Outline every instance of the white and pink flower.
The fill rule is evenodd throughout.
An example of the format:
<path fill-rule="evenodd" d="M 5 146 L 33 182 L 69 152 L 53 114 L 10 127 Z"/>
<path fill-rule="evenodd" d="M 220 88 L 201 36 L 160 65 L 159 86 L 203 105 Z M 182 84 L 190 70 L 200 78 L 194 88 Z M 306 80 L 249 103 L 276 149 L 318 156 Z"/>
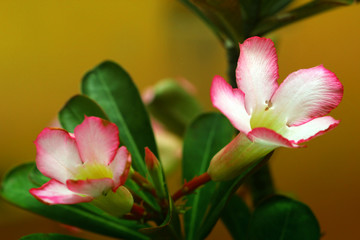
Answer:
<path fill-rule="evenodd" d="M 240 132 L 238 136 L 218 153 L 212 160 L 208 172 L 213 180 L 218 181 L 231 179 L 239 175 L 250 164 L 280 146 L 291 148 L 298 148 L 300 144 L 320 135 L 332 129 L 338 125 L 339 121 L 334 119 L 330 116 L 325 116 L 340 103 L 343 95 L 343 87 L 334 73 L 328 70 L 321 65 L 313 68 L 299 70 L 290 74 L 279 87 L 277 82 L 278 74 L 277 54 L 273 42 L 269 39 L 257 37 L 253 37 L 240 44 L 240 55 L 236 72 L 236 79 L 238 88 L 232 88 L 221 76 L 215 76 L 211 88 L 211 98 L 213 105 L 221 111 Z"/>
<path fill-rule="evenodd" d="M 118 216 L 130 211 L 133 204 L 133 199 L 131 194 L 126 188 L 122 186 L 125 182 L 129 173 L 131 162 L 131 156 L 125 146 L 119 147 L 118 129 L 116 125 L 105 120 L 95 117 L 85 117 L 84 121 L 74 129 L 74 133 L 69 133 L 63 129 L 53 128 L 46 128 L 40 133 L 35 142 L 37 151 L 36 161 L 37 167 L 42 174 L 52 179 L 39 188 L 30 189 L 30 193 L 39 200 L 47 204 L 73 204 L 93 201 L 94 204 L 106 210 L 101 206 L 110 205 L 107 207 L 117 205 L 116 209 L 112 209 Z"/>

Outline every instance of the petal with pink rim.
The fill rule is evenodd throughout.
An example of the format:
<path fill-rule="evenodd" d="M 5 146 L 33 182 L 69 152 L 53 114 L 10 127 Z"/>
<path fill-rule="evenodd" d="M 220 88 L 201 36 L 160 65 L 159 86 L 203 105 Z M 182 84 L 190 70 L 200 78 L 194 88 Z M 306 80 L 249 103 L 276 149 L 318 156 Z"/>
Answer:
<path fill-rule="evenodd" d="M 339 104 L 343 95 L 343 86 L 335 75 L 321 65 L 316 67 L 308 69 L 301 69 L 289 75 L 280 86 L 271 100 L 273 110 L 278 113 L 281 118 L 286 118 L 288 126 L 295 125 L 299 125 L 308 121 L 314 118 L 323 116 L 327 114 Z"/>
<path fill-rule="evenodd" d="M 240 54 L 236 71 L 237 85 L 245 95 L 245 105 L 249 115 L 257 106 L 260 107 L 266 106 L 265 102 L 270 100 L 271 97 L 278 87 L 277 78 L 278 80 L 278 69 L 276 49 L 275 50 L 274 44 L 271 39 L 257 37 L 253 37 L 244 41 L 244 43 L 240 45 Z"/>
<path fill-rule="evenodd" d="M 114 159 L 109 166 L 112 171 L 113 175 L 113 177 L 114 185 L 112 190 L 115 191 L 120 186 L 124 184 L 127 178 L 130 169 L 131 163 L 131 156 L 126 147 L 124 146 L 123 146 L 118 149 L 117 154 L 116 154 Z"/>
<path fill-rule="evenodd" d="M 212 83 L 210 92 L 212 104 L 221 111 L 239 131 L 247 133 L 251 130 L 250 123 L 250 117 L 245 108 L 244 101 L 244 95 L 240 89 L 233 89 L 223 78 L 219 76 L 215 76 Z"/>
<path fill-rule="evenodd" d="M 76 168 L 82 164 L 77 148 L 75 140 L 69 135 L 69 133 L 62 129 L 45 128 L 38 136 L 35 142 L 36 147 L 37 151 L 36 160 L 37 168 L 46 176 L 57 180 L 63 183 L 65 183 L 67 179 L 75 177 L 76 172 Z"/>
<path fill-rule="evenodd" d="M 97 117 L 85 117 L 84 121 L 74 129 L 74 133 L 76 138 L 76 142 L 80 153 L 81 159 L 84 163 L 87 162 L 95 162 L 107 165 L 112 161 L 117 151 L 119 145 L 118 130 L 117 126 L 110 122 Z"/>
<path fill-rule="evenodd" d="M 91 201 L 93 198 L 89 196 L 81 196 L 75 193 L 68 189 L 66 185 L 53 179 L 46 183 L 41 187 L 39 188 L 32 188 L 29 192 L 36 198 L 42 202 L 46 204 L 52 205 L 55 204 L 73 204 Z"/>
<path fill-rule="evenodd" d="M 295 148 L 302 147 L 298 145 L 293 141 L 289 140 L 285 138 L 271 129 L 259 127 L 260 128 L 254 128 L 250 133 L 249 131 L 248 137 L 251 141 L 265 145 L 267 145 L 276 147 L 283 146 L 281 147 Z"/>
<path fill-rule="evenodd" d="M 68 180 L 66 183 L 67 188 L 75 193 L 84 194 L 92 197 L 95 198 L 105 193 L 106 193 L 113 187 L 114 183 L 112 179 L 108 178 L 104 178 L 100 179 L 96 179 L 78 180 Z"/>
<path fill-rule="evenodd" d="M 316 118 L 308 122 L 301 125 L 289 127 L 287 132 L 283 134 L 285 135 L 283 136 L 294 141 L 297 143 L 302 143 L 321 135 L 330 130 L 334 128 L 338 125 L 340 121 L 335 119 L 330 116 L 324 116 L 326 117 Z"/>

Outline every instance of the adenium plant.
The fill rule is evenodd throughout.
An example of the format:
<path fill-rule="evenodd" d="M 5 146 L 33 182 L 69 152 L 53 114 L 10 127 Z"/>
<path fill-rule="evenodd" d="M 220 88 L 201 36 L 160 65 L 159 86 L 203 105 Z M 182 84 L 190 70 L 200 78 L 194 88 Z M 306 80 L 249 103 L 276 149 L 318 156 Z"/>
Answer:
<path fill-rule="evenodd" d="M 180 0 L 203 19 L 220 39 L 227 51 L 229 70 L 229 84 L 221 76 L 214 76 L 209 95 L 213 104 L 221 113 L 204 113 L 200 103 L 180 85 L 170 81 L 155 91 L 145 105 L 132 79 L 122 67 L 113 62 L 107 61 L 100 64 L 86 74 L 81 82 L 81 93 L 70 99 L 59 112 L 59 119 L 63 128 L 45 128 L 36 139 L 36 163 L 23 164 L 11 170 L 2 181 L 1 196 L 9 202 L 62 223 L 119 239 L 177 239 L 198 240 L 206 238 L 220 218 L 234 239 L 258 240 L 297 239 L 318 240 L 321 236 L 320 225 L 309 207 L 299 201 L 271 192 L 261 192 L 264 188 L 276 189 L 272 184 L 270 170 L 265 171 L 267 181 L 260 181 L 264 161 L 269 159 L 272 151 L 278 147 L 299 148 L 303 143 L 336 127 L 340 121 L 326 115 L 340 103 L 343 95 L 343 87 L 336 75 L 321 65 L 291 73 L 279 86 L 277 55 L 272 40 L 253 35 L 262 35 L 282 26 L 337 6 L 352 4 L 354 0 L 312 1 L 291 10 L 286 9 L 292 1 L 198 1 Z M 183 140 L 182 174 L 184 181 L 180 188 L 174 192 L 168 189 L 162 162 L 166 155 L 159 155 L 148 111 L 164 127 Z M 250 193 L 253 201 L 250 207 L 236 192 L 241 184 L 251 179 L 261 183 L 256 189 L 248 183 L 243 190 L 246 194 Z M 24 237 L 23 240 L 42 239 L 76 239 L 70 236 L 37 234 Z M 173 152 L 179 158 L 179 149 Z M 260 201 L 254 201 L 256 194 Z M 260 175 L 253 175 L 257 170 Z"/>

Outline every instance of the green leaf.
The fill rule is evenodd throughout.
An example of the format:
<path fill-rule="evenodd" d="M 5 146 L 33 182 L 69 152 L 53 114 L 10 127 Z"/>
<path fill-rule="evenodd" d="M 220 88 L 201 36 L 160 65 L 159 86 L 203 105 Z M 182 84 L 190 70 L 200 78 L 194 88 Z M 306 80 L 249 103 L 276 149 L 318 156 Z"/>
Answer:
<path fill-rule="evenodd" d="M 251 240 L 261 240 L 265 239 L 270 240 L 319 240 L 321 235 L 319 224 L 316 218 L 309 207 L 302 203 L 283 196 L 274 196 L 262 202 L 255 210 L 249 226 L 248 239 Z"/>
<path fill-rule="evenodd" d="M 286 12 L 281 12 L 275 15 L 263 19 L 252 32 L 252 36 L 261 36 L 277 29 L 300 20 L 323 12 L 327 10 L 333 9 L 338 7 L 345 6 L 352 4 L 356 2 L 356 0 L 314 0 L 301 6 Z"/>
<path fill-rule="evenodd" d="M 84 239 L 71 236 L 60 234 L 51 233 L 47 234 L 43 233 L 35 233 L 37 234 L 33 234 L 25 236 L 19 239 L 22 240 L 84 240 Z"/>
<path fill-rule="evenodd" d="M 115 218 L 105 213 L 88 203 L 85 203 L 73 205 L 53 205 L 51 206 L 43 204 L 33 197 L 29 192 L 30 189 L 40 187 L 39 183 L 43 183 L 47 181 L 47 178 L 41 175 L 41 173 L 37 171 L 34 163 L 27 163 L 17 167 L 8 172 L 2 182 L 1 189 L 1 196 L 8 201 L 22 208 L 52 219 L 68 225 L 76 226 L 85 230 L 91 231 L 96 233 L 118 238 L 143 239 L 148 239 L 147 237 L 137 231 L 137 230 L 146 226 L 139 224 L 137 222 Z"/>
<path fill-rule="evenodd" d="M 158 157 L 157 149 L 150 121 L 144 105 L 142 101 L 138 90 L 130 77 L 126 71 L 114 62 L 107 61 L 102 63 L 86 74 L 83 79 L 81 89 L 83 93 L 93 99 L 103 108 L 109 119 L 119 127 L 119 133 L 120 139 L 127 147 L 131 153 L 133 158 L 133 167 L 145 177 L 147 172 L 144 160 L 144 148 L 147 147 Z"/>
<path fill-rule="evenodd" d="M 249 208 L 245 203 L 242 198 L 236 195 L 233 195 L 228 202 L 222 212 L 221 218 L 227 228 L 234 239 L 241 240 L 245 240 L 246 238 L 248 225 L 250 221 L 251 214 Z"/>
<path fill-rule="evenodd" d="M 132 154 L 132 165 L 134 169 L 144 176 L 148 176 L 148 171 L 145 164 L 144 157 L 144 148 L 147 147 L 158 157 L 157 149 L 152 129 L 148 115 L 137 88 L 126 71 L 114 62 L 107 61 L 102 63 L 86 74 L 83 79 L 81 88 L 83 93 L 98 103 L 104 110 L 110 121 L 115 123 L 119 129 L 119 135 L 121 143 L 125 145 Z M 158 207 L 153 197 L 145 191 L 138 191 L 137 193 L 147 202 L 156 208 Z"/>
<path fill-rule="evenodd" d="M 183 177 L 188 181 L 194 177 L 207 171 L 210 161 L 215 154 L 230 141 L 235 132 L 231 124 L 223 115 L 216 113 L 207 113 L 199 116 L 189 127 L 185 135 L 183 154 Z M 201 221 L 203 220 L 209 204 L 218 184 L 213 182 L 209 182 L 205 186 L 198 190 L 196 194 L 190 195 L 187 198 L 186 206 L 192 208 L 184 214 L 185 230 L 187 239 L 201 239 L 198 235 L 202 226 Z"/>
<path fill-rule="evenodd" d="M 108 118 L 104 112 L 98 104 L 89 98 L 83 95 L 76 95 L 70 99 L 59 112 L 59 120 L 63 128 L 70 132 L 73 132 L 75 127 L 83 122 L 85 116 L 95 116 L 104 119 L 108 120 Z"/>
<path fill-rule="evenodd" d="M 160 122 L 170 131 L 182 137 L 186 128 L 194 119 L 198 115 L 202 112 L 202 108 L 199 103 L 194 96 L 187 92 L 184 88 L 179 82 L 172 79 L 167 79 L 160 82 L 154 86 L 151 90 L 151 100 L 147 103 L 147 107 L 152 115 Z"/>

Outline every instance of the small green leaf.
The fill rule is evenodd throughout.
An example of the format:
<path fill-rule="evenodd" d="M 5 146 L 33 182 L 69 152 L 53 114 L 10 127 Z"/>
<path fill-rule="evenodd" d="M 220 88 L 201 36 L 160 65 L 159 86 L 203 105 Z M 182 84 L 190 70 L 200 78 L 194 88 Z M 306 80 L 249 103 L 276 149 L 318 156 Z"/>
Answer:
<path fill-rule="evenodd" d="M 76 95 L 70 99 L 59 112 L 59 120 L 63 128 L 70 132 L 73 132 L 75 127 L 83 122 L 85 116 L 95 116 L 104 119 L 108 120 L 108 118 L 104 112 L 98 104 L 89 98 L 83 95 Z"/>
<path fill-rule="evenodd" d="M 221 218 L 227 228 L 234 239 L 241 240 L 245 240 L 246 238 L 248 225 L 250 221 L 251 214 L 249 208 L 245 203 L 242 198 L 234 194 L 227 203 L 222 213 Z"/>
<path fill-rule="evenodd" d="M 157 84 L 150 90 L 152 95 L 147 107 L 152 115 L 160 122 L 170 131 L 182 137 L 186 128 L 191 122 L 194 118 L 202 112 L 202 108 L 199 103 L 194 96 L 189 93 L 176 81 L 172 79 L 168 79 L 162 81 Z"/>
<path fill-rule="evenodd" d="M 22 240 L 84 240 L 84 239 L 71 236 L 61 234 L 49 233 L 50 234 L 42 233 L 35 233 L 37 234 L 33 234 L 25 236 L 19 239 Z"/>
<path fill-rule="evenodd" d="M 71 205 L 54 205 L 50 206 L 42 203 L 33 197 L 29 192 L 30 189 L 40 187 L 39 183 L 43 183 L 47 181 L 47 178 L 43 176 L 36 170 L 35 163 L 27 163 L 17 167 L 8 172 L 2 182 L 1 189 L 1 196 L 8 201 L 22 208 L 63 223 L 81 228 L 86 230 L 113 237 L 119 238 L 142 239 L 148 239 L 146 236 L 136 231 L 140 228 L 146 227 L 146 225 L 141 225 L 134 221 L 119 219 L 111 216 L 96 208 L 90 204 L 86 203 Z"/>
<path fill-rule="evenodd" d="M 81 88 L 83 93 L 98 103 L 104 110 L 110 121 L 115 123 L 119 129 L 119 135 L 121 143 L 125 145 L 132 154 L 132 167 L 143 176 L 147 177 L 148 173 L 144 159 L 144 148 L 147 147 L 158 157 L 157 149 L 152 129 L 148 115 L 137 88 L 126 71 L 114 62 L 106 61 L 96 67 L 85 75 L 83 79 Z M 155 199 L 149 193 L 142 191 L 137 191 L 136 193 L 155 208 L 158 209 Z"/>
<path fill-rule="evenodd" d="M 201 114 L 189 127 L 185 135 L 183 154 L 183 175 L 184 179 L 189 181 L 194 177 L 206 172 L 209 165 L 210 161 L 215 154 L 230 141 L 235 132 L 231 124 L 223 115 L 217 113 Z M 196 194 L 190 195 L 187 198 L 186 206 L 192 208 L 184 214 L 186 239 L 200 239 L 199 234 L 202 227 L 202 221 L 209 205 L 212 200 L 211 197 L 219 183 L 209 182 L 205 186 L 198 190 Z"/>
<path fill-rule="evenodd" d="M 319 224 L 316 218 L 309 207 L 302 203 L 283 196 L 274 196 L 262 202 L 255 210 L 249 226 L 248 239 L 251 240 L 261 240 L 265 239 L 270 240 L 319 240 L 321 235 Z"/>

